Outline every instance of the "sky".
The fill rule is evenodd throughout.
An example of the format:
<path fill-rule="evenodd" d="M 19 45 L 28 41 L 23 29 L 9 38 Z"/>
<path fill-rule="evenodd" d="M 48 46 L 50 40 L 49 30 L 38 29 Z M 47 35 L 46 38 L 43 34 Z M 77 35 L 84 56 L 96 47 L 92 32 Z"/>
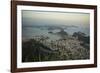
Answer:
<path fill-rule="evenodd" d="M 40 11 L 26 10 L 22 10 L 22 22 L 24 23 L 23 26 L 36 25 L 73 25 L 80 26 L 89 27 L 90 23 L 90 14 L 88 13 L 83 13 L 69 12 L 45 12 L 47 11 L 43 12 L 45 11 Z"/>

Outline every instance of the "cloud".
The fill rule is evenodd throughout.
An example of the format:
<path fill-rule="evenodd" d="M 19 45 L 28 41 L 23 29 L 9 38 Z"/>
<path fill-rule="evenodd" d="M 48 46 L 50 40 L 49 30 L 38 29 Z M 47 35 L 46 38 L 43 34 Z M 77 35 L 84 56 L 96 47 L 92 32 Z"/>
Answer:
<path fill-rule="evenodd" d="M 27 10 L 23 10 L 22 13 L 22 17 L 24 22 L 29 23 L 31 23 L 31 25 L 34 25 L 34 23 L 38 23 L 39 25 L 39 23 L 44 24 L 49 24 L 47 23 L 51 24 L 49 23 L 54 24 L 58 25 L 56 24 L 60 25 L 58 24 L 63 25 L 75 25 L 73 24 L 78 25 L 85 26 L 89 26 L 90 22 L 90 14 L 88 13 L 75 13 L 69 12 L 71 13 L 67 12 L 69 13 L 65 12 L 48 12 L 44 11 L 46 12 L 42 11 L 34 11 L 30 10 L 32 11 Z"/>

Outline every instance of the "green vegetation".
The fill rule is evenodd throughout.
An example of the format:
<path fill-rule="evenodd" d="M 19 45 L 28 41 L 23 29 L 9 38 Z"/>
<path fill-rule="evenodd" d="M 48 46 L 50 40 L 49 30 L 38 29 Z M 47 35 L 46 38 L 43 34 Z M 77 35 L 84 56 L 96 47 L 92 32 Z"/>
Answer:
<path fill-rule="evenodd" d="M 50 38 L 45 37 L 41 37 L 37 39 L 35 38 L 31 39 L 27 41 L 23 41 L 22 44 L 22 62 L 32 62 L 47 61 L 51 61 L 66 60 L 76 60 L 85 59 L 89 59 L 89 49 L 90 51 L 89 46 L 89 36 L 87 36 L 83 33 L 79 32 L 75 32 L 72 36 L 68 36 L 68 33 L 65 39 L 65 36 L 64 39 L 60 39 L 55 41 L 48 42 L 47 40 Z"/>

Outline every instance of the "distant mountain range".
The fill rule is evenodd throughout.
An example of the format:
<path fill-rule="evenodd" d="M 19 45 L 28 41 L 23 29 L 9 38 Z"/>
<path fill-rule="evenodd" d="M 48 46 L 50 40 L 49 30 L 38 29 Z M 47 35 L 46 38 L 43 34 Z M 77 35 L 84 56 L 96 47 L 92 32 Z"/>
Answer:
<path fill-rule="evenodd" d="M 61 29 L 74 28 L 78 28 L 78 26 L 74 25 L 27 25 L 22 27 L 29 27 L 42 28 L 47 28 L 48 30 Z"/>

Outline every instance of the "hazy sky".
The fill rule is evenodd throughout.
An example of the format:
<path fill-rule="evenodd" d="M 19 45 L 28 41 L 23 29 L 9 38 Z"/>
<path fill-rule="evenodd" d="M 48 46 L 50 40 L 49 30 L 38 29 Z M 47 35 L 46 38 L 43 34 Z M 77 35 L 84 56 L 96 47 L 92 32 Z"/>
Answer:
<path fill-rule="evenodd" d="M 23 10 L 22 13 L 23 24 L 24 23 L 23 25 L 36 25 L 40 24 L 38 25 L 42 24 L 41 25 L 45 24 L 46 25 L 50 24 L 55 25 L 55 24 L 58 25 L 73 25 L 84 26 L 89 27 L 90 21 L 90 14 L 86 13 L 75 13 L 69 12 L 71 13 L 63 12 L 48 12 L 38 11 L 34 11 L 30 10 L 32 11 L 27 10 Z"/>

